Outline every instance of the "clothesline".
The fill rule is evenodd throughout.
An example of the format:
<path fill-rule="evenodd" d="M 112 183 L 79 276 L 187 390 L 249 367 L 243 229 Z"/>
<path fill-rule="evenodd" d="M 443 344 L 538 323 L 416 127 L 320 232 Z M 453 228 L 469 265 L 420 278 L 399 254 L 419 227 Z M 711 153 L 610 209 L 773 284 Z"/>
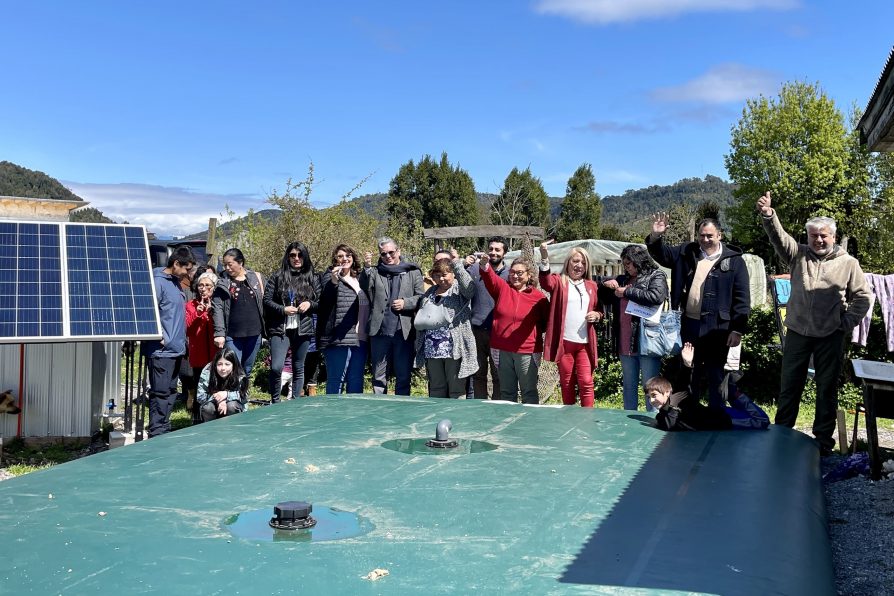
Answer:
<path fill-rule="evenodd" d="M 876 300 L 879 304 L 886 332 L 887 352 L 894 352 L 894 274 L 882 275 L 871 273 L 865 273 L 865 279 L 871 291 L 869 311 L 862 321 L 853 329 L 852 342 L 866 347 L 870 324 Z"/>

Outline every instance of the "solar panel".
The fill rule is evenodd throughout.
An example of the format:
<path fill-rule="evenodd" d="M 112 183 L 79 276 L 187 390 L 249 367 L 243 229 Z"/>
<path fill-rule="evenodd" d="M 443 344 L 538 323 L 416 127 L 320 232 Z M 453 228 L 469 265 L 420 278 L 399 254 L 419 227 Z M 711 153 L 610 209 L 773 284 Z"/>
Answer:
<path fill-rule="evenodd" d="M 157 338 L 161 335 L 145 231 L 142 226 L 107 224 L 0 222 L 0 343 L 79 340 L 95 341 Z"/>

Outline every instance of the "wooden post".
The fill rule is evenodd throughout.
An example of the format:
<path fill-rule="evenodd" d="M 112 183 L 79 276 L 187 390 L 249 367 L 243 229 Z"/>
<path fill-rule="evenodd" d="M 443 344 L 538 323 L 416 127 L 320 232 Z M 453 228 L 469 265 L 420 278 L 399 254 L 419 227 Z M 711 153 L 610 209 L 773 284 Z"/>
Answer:
<path fill-rule="evenodd" d="M 846 412 L 842 409 L 838 409 L 837 414 L 838 439 L 839 445 L 839 453 L 846 455 L 848 450 L 848 444 L 846 422 Z"/>
<path fill-rule="evenodd" d="M 208 260 L 207 264 L 210 265 L 215 266 L 215 252 L 217 218 L 209 218 L 208 228 L 208 232 L 206 240 L 206 252 Z"/>

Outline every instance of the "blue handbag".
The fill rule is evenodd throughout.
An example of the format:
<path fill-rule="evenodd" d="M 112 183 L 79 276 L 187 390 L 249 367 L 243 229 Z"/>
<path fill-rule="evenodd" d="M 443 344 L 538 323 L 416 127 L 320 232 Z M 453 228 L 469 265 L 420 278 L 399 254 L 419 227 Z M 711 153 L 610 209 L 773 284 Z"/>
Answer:
<path fill-rule="evenodd" d="M 644 356 L 659 357 L 673 356 L 679 354 L 682 348 L 682 342 L 680 329 L 681 321 L 681 312 L 676 310 L 663 310 L 657 323 L 644 318 L 640 318 L 639 333 L 639 354 Z"/>

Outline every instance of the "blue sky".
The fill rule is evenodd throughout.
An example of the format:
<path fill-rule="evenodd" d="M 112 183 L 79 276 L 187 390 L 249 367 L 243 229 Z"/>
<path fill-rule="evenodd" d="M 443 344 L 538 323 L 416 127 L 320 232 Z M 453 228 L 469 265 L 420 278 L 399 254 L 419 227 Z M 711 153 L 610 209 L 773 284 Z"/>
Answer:
<path fill-rule="evenodd" d="M 563 196 L 568 177 L 583 162 L 592 163 L 601 195 L 710 174 L 727 178 L 722 159 L 746 98 L 775 94 L 784 80 L 817 81 L 842 109 L 865 106 L 892 46 L 892 0 L 855 2 L 794 0 L 559 0 L 419 2 L 230 2 L 0 1 L 0 50 L 4 58 L 4 90 L 0 95 L 0 158 L 52 175 L 111 217 L 144 224 L 164 235 L 199 231 L 228 204 L 236 213 L 265 208 L 264 197 L 291 177 L 302 180 L 312 159 L 318 183 L 311 198 L 320 206 L 334 203 L 366 175 L 370 177 L 358 194 L 384 191 L 402 163 L 443 152 L 470 173 L 479 192 L 496 192 L 512 167 L 531 167 L 550 195 Z"/>

